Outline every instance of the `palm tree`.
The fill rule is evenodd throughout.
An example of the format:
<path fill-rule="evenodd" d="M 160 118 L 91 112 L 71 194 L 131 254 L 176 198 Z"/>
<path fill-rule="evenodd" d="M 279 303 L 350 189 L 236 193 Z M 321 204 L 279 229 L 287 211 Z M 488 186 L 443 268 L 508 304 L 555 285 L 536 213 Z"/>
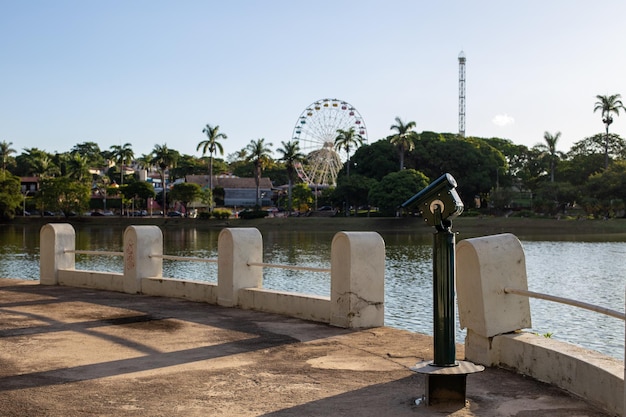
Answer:
<path fill-rule="evenodd" d="M 554 182 L 555 163 L 558 157 L 556 149 L 556 145 L 561 136 L 561 132 L 557 132 L 557 133 L 553 135 L 546 131 L 544 134 L 544 138 L 545 144 L 541 144 L 540 147 L 546 149 L 549 156 L 550 168 L 551 182 Z"/>
<path fill-rule="evenodd" d="M 302 161 L 306 156 L 300 152 L 299 143 L 296 139 L 296 141 L 282 142 L 283 147 L 276 150 L 282 154 L 282 157 L 279 159 L 285 162 L 288 178 L 288 207 L 290 213 L 292 210 L 292 189 L 294 180 L 295 168 L 295 164 Z"/>
<path fill-rule="evenodd" d="M 123 185 L 124 171 L 125 173 L 124 167 L 132 162 L 134 157 L 134 153 L 132 149 L 132 143 L 126 143 L 123 145 L 112 145 L 111 147 L 116 163 L 121 164 L 121 180 L 120 185 Z"/>
<path fill-rule="evenodd" d="M 136 161 L 137 165 L 140 169 L 144 169 L 150 172 L 151 172 L 153 166 L 152 163 L 153 156 L 150 154 L 142 154 L 140 157 L 136 158 Z"/>
<path fill-rule="evenodd" d="M 244 162 L 247 160 L 248 156 L 248 151 L 245 147 L 235 152 L 228 155 L 227 156 L 227 161 L 230 165 L 231 164 L 239 162 Z"/>
<path fill-rule="evenodd" d="M 163 188 L 163 216 L 167 216 L 167 207 L 166 192 L 167 188 L 165 174 L 168 169 L 176 165 L 177 156 L 177 152 L 169 149 L 166 144 L 162 145 L 156 144 L 152 152 L 151 164 L 158 166 L 160 170 Z"/>
<path fill-rule="evenodd" d="M 334 145 L 336 149 L 340 150 L 342 149 L 346 151 L 347 157 L 347 175 L 349 178 L 350 158 L 350 150 L 352 146 L 357 147 L 363 144 L 363 137 L 355 131 L 354 126 L 347 130 L 337 129 L 338 136 L 335 139 Z"/>
<path fill-rule="evenodd" d="M 2 155 L 3 169 L 3 176 L 6 171 L 6 167 L 7 159 L 12 153 L 16 153 L 15 149 L 11 148 L 12 142 L 9 142 L 3 141 L 1 142 L 0 143 L 0 154 Z"/>
<path fill-rule="evenodd" d="M 220 155 L 224 154 L 223 148 L 218 139 L 227 139 L 227 135 L 223 133 L 219 133 L 219 124 L 214 127 L 208 124 L 206 124 L 205 128 L 201 131 L 207 135 L 207 139 L 202 141 L 198 144 L 196 150 L 198 151 L 202 147 L 202 156 L 204 156 L 208 150 L 210 155 L 209 172 L 209 187 L 212 192 L 213 189 L 213 154 L 217 151 L 219 151 Z"/>
<path fill-rule="evenodd" d="M 24 150 L 23 156 L 29 168 L 28 170 L 31 174 L 42 178 L 55 175 L 60 173 L 60 169 L 55 165 L 50 154 L 37 148 L 28 148 Z"/>
<path fill-rule="evenodd" d="M 248 152 L 248 161 L 253 163 L 255 168 L 256 198 L 258 207 L 261 208 L 260 181 L 263 168 L 268 164 L 271 159 L 270 155 L 272 143 L 265 144 L 265 138 L 261 138 L 256 140 L 252 140 L 245 148 Z"/>
<path fill-rule="evenodd" d="M 412 121 L 404 124 L 399 117 L 395 117 L 396 124 L 390 126 L 390 130 L 396 130 L 396 134 L 390 138 L 390 142 L 398 148 L 400 160 L 400 170 L 404 170 L 404 157 L 406 152 L 414 150 L 417 134 L 411 130 L 416 126 L 416 122 Z"/>
<path fill-rule="evenodd" d="M 69 155 L 67 162 L 68 168 L 67 176 L 81 182 L 86 179 L 89 175 L 89 165 L 88 158 L 77 153 Z"/>
<path fill-rule="evenodd" d="M 609 135 L 609 127 L 613 120 L 611 114 L 613 113 L 617 116 L 619 116 L 619 110 L 626 110 L 620 99 L 622 95 L 618 94 L 607 96 L 598 95 L 595 97 L 599 100 L 595 103 L 594 114 L 597 110 L 601 110 L 602 120 L 606 128 L 605 151 L 605 169 L 608 168 L 608 157 Z"/>
<path fill-rule="evenodd" d="M 92 167 L 100 166 L 104 165 L 105 161 L 105 157 L 106 153 L 100 150 L 100 148 L 98 144 L 89 140 L 88 142 L 81 143 L 74 145 L 70 151 L 70 154 L 78 154 L 83 156 L 87 158 L 88 165 Z"/>

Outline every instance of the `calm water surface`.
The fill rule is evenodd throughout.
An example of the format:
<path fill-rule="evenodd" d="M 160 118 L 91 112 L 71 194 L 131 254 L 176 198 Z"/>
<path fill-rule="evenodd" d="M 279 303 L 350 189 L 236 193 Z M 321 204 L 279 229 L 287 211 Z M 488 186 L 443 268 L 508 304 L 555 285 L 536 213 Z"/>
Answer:
<path fill-rule="evenodd" d="M 530 290 L 574 299 L 624 312 L 624 297 L 626 278 L 626 242 L 548 241 L 526 239 L 521 241 L 525 250 Z M 432 334 L 432 236 L 407 233 L 382 233 L 386 248 L 385 325 L 422 333 Z M 531 298 L 532 331 L 542 334 L 551 333 L 553 338 L 570 342 L 622 359 L 624 355 L 624 321 L 576 308 Z M 330 264 L 330 246 L 334 233 L 290 231 L 263 232 L 264 262 L 328 268 Z M 39 279 L 39 226 L 0 226 L 0 277 Z M 165 254 L 172 255 L 216 258 L 218 232 L 189 228 L 181 228 L 175 230 L 165 229 L 164 234 Z M 326 296 L 330 295 L 330 274 L 264 268 L 264 287 L 268 288 Z M 122 251 L 123 227 L 84 226 L 77 230 L 77 249 L 92 250 Z M 217 282 L 217 264 L 211 263 L 165 261 L 163 275 L 169 277 L 213 282 Z M 77 269 L 122 272 L 120 258 L 77 255 Z M 462 342 L 465 332 L 457 328 L 457 340 Z"/>

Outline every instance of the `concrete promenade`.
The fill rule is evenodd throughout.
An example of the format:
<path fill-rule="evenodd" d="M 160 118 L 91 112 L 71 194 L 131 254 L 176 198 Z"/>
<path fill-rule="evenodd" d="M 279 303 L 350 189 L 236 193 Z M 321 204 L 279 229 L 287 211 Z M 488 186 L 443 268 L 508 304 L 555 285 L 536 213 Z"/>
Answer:
<path fill-rule="evenodd" d="M 264 313 L 174 299 L 60 286 L 41 286 L 35 281 L 0 279 L 0 416 L 285 416 L 499 416 L 607 416 L 595 407 L 556 388 L 501 369 L 488 368 L 484 372 L 468 376 L 468 401 L 464 408 L 416 405 L 414 400 L 424 394 L 424 377 L 408 370 L 418 362 L 432 358 L 432 337 L 384 327 L 356 331 Z M 459 359 L 463 359 L 463 346 L 458 346 Z"/>

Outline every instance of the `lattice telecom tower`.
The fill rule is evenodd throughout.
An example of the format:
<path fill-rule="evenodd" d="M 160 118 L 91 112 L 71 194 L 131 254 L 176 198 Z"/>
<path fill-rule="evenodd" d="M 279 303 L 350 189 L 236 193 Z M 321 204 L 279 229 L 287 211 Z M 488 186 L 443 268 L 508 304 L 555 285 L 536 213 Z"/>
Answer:
<path fill-rule="evenodd" d="M 461 51 L 458 57 L 459 65 L 459 134 L 461 137 L 465 137 L 465 98 L 466 90 L 465 86 L 466 82 L 465 75 L 465 67 L 466 59 L 465 55 L 463 51 Z"/>

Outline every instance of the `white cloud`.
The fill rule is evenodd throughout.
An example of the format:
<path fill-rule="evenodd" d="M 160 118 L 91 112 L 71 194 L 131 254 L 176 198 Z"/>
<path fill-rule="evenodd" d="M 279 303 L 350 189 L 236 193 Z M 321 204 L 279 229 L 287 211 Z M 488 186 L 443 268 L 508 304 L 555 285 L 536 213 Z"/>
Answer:
<path fill-rule="evenodd" d="M 507 114 L 505 113 L 506 114 L 501 114 L 497 115 L 492 119 L 492 123 L 498 126 L 505 126 L 510 125 L 515 123 L 515 119 Z"/>

